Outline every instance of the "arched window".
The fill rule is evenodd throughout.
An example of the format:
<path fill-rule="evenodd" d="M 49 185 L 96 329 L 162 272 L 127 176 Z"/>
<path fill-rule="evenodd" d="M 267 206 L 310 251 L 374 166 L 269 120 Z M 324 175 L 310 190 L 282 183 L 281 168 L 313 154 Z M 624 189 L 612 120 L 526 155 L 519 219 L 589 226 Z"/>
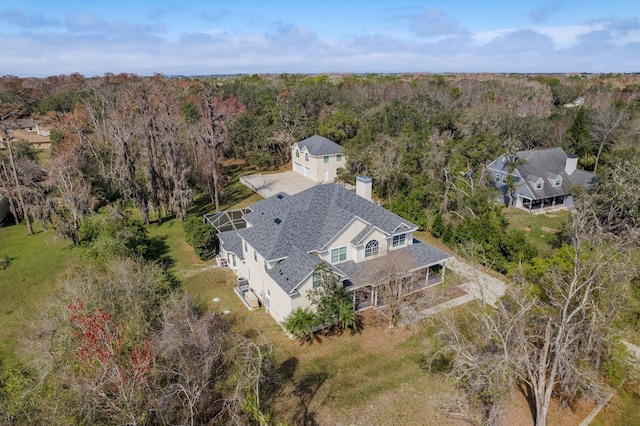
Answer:
<path fill-rule="evenodd" d="M 299 158 L 299 153 L 300 153 L 298 149 L 296 149 L 296 158 Z"/>
<path fill-rule="evenodd" d="M 305 153 L 305 161 L 309 161 L 309 157 L 308 153 Z"/>
<path fill-rule="evenodd" d="M 372 240 L 367 243 L 367 244 L 365 248 L 365 257 L 369 257 L 378 255 L 379 250 L 379 245 L 377 241 L 378 240 Z"/>

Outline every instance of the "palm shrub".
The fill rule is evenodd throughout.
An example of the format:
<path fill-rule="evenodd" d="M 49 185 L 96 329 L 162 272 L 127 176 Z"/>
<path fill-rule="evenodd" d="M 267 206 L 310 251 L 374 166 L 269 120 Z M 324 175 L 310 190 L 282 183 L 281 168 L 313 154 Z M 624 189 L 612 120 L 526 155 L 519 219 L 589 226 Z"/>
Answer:
<path fill-rule="evenodd" d="M 316 316 L 307 308 L 299 308 L 292 313 L 284 320 L 282 324 L 286 331 L 295 337 L 304 341 L 308 341 L 312 339 L 314 334 L 314 329 L 316 325 Z"/>

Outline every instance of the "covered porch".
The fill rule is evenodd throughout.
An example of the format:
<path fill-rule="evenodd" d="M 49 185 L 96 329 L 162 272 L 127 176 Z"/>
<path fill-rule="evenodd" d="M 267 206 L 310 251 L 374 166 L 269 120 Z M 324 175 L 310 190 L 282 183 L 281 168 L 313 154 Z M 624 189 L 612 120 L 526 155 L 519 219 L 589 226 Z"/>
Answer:
<path fill-rule="evenodd" d="M 515 206 L 530 213 L 542 212 L 560 208 L 565 208 L 565 202 L 569 196 L 565 194 L 557 196 L 540 199 L 533 199 L 520 195 Z"/>
<path fill-rule="evenodd" d="M 432 265 L 420 270 L 409 273 L 399 279 L 396 286 L 392 290 L 394 294 L 393 297 L 404 296 L 432 287 L 444 281 L 445 273 L 445 269 L 443 265 L 438 264 Z M 380 307 L 387 304 L 385 298 L 390 297 L 389 290 L 384 288 L 385 284 L 381 283 L 355 284 L 349 283 L 346 290 L 351 293 L 354 307 L 358 311 L 371 307 Z"/>

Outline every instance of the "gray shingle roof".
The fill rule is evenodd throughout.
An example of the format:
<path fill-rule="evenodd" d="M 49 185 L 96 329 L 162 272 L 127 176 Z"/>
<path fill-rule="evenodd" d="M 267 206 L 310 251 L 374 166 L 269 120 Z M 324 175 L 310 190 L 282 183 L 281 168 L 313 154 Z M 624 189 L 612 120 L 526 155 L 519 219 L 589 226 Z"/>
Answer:
<path fill-rule="evenodd" d="M 268 273 L 280 287 L 288 293 L 291 293 L 298 285 L 298 284 L 312 273 L 317 265 L 323 261 L 319 257 L 306 253 L 293 246 L 288 257 L 269 270 Z"/>
<path fill-rule="evenodd" d="M 224 246 L 237 244 L 238 250 L 242 252 L 241 243 L 235 243 L 234 237 L 229 238 L 229 234 L 234 233 L 238 240 L 242 237 L 268 261 L 281 260 L 278 264 L 269 271 L 269 275 L 287 292 L 291 291 L 310 273 L 321 259 L 308 253 L 321 250 L 339 233 L 357 217 L 368 223 L 367 230 L 375 227 L 390 236 L 399 228 L 405 232 L 417 229 L 416 225 L 359 196 L 336 183 L 318 185 L 294 195 L 279 194 L 253 204 L 250 212 L 244 216 L 250 227 L 220 234 Z"/>
<path fill-rule="evenodd" d="M 521 187 L 517 189 L 515 193 L 521 193 L 528 197 L 532 194 L 535 200 L 570 194 L 570 190 L 572 185 L 589 186 L 596 180 L 593 173 L 581 170 L 576 170 L 570 175 L 566 173 L 565 168 L 568 156 L 562 148 L 551 148 L 538 150 L 521 151 L 516 154 L 516 160 L 523 160 L 523 164 L 517 166 L 516 170 L 523 180 Z M 504 156 L 490 164 L 489 168 L 505 173 L 508 172 L 506 161 L 501 161 Z M 559 175 L 563 179 L 560 186 L 553 186 L 553 182 Z M 536 182 L 541 177 L 543 181 L 542 189 L 536 189 Z"/>
<path fill-rule="evenodd" d="M 296 143 L 299 149 L 302 149 L 306 147 L 309 153 L 314 156 L 322 156 L 327 155 L 338 154 L 342 153 L 343 149 L 340 145 L 324 137 L 317 135 L 315 135 L 303 140 Z"/>
<path fill-rule="evenodd" d="M 244 252 L 242 248 L 242 241 L 237 232 L 232 230 L 233 231 L 222 232 L 217 234 L 219 240 L 222 247 L 227 251 L 233 253 L 242 260 L 244 260 Z"/>
<path fill-rule="evenodd" d="M 343 229 L 357 216 L 369 224 L 378 228 L 390 236 L 400 225 L 407 225 L 406 230 L 417 229 L 416 225 L 370 202 L 337 184 L 330 183 L 315 186 L 292 196 L 270 197 L 251 206 L 253 211 L 245 216 L 251 227 L 237 231 L 239 235 L 246 239 L 263 257 L 270 261 L 284 258 L 290 255 L 291 249 L 294 245 L 306 253 L 321 250 Z M 276 218 L 281 220 L 279 224 L 275 222 Z"/>

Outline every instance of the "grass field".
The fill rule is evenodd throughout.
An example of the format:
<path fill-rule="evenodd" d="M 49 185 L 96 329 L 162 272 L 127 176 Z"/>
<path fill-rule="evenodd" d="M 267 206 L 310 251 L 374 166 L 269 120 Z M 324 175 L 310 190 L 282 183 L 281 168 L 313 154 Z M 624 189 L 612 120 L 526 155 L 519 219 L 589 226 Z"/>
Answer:
<path fill-rule="evenodd" d="M 512 229 L 518 229 L 524 231 L 527 235 L 529 240 L 538 250 L 539 256 L 543 257 L 551 253 L 552 249 L 550 244 L 556 232 L 560 230 L 563 224 L 567 222 L 569 217 L 569 212 L 565 210 L 536 215 L 531 214 L 516 208 L 512 208 L 504 210 L 506 216 Z"/>
<path fill-rule="evenodd" d="M 83 249 L 71 246 L 68 241 L 57 238 L 53 233 L 41 230 L 36 224 L 34 235 L 28 236 L 25 225 L 0 226 L 0 257 L 7 255 L 11 260 L 10 266 L 4 270 L 0 270 L 0 353 L 6 362 L 13 359 L 18 339 L 25 328 L 25 324 L 37 314 L 39 308 L 57 289 L 56 284 L 59 278 L 69 266 L 81 261 Z"/>

